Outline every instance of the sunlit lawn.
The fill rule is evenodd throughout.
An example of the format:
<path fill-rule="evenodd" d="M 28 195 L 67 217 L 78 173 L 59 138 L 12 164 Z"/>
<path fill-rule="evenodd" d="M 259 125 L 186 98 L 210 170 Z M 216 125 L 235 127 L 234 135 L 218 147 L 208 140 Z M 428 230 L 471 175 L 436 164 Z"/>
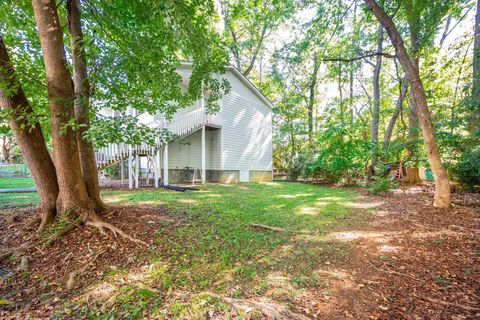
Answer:
<path fill-rule="evenodd" d="M 327 231 L 342 225 L 358 223 L 358 216 L 369 213 L 350 206 L 356 197 L 356 193 L 334 188 L 316 186 L 298 183 L 273 182 L 233 185 L 209 185 L 197 192 L 171 192 L 163 190 L 103 191 L 104 200 L 110 204 L 144 205 L 154 207 L 164 207 L 168 219 L 162 222 L 155 236 L 157 247 L 148 253 L 153 265 L 147 277 L 153 280 L 153 286 L 164 293 L 171 289 L 193 293 L 212 291 L 234 297 L 264 294 L 270 286 L 269 275 L 278 274 L 288 278 L 292 285 L 300 288 L 325 286 L 315 272 L 325 265 L 343 261 L 350 250 L 347 244 L 324 239 Z M 138 299 L 139 290 L 133 289 L 124 294 L 117 312 L 124 316 L 133 316 L 138 312 L 143 313 L 148 311 L 152 316 L 157 312 L 153 306 L 167 298 L 160 294 L 141 296 L 142 304 L 135 303 Z M 0 207 L 3 203 L 8 205 L 35 203 L 36 194 L 0 195 Z M 170 312 L 181 318 L 193 308 L 188 303 L 175 306 Z M 252 223 L 284 228 L 284 232 L 253 227 Z"/>
<path fill-rule="evenodd" d="M 0 178 L 0 189 L 9 188 L 20 188 L 33 187 L 34 185 L 32 178 Z"/>

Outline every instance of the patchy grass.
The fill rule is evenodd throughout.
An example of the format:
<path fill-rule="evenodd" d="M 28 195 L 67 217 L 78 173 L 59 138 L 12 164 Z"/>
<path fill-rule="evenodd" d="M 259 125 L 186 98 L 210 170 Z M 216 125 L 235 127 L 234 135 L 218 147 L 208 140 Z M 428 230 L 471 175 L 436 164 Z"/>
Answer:
<path fill-rule="evenodd" d="M 161 292 L 174 290 L 194 294 L 209 291 L 232 297 L 242 297 L 264 294 L 271 289 L 270 279 L 274 274 L 286 277 L 288 284 L 298 290 L 309 287 L 322 287 L 326 284 L 320 281 L 315 273 L 323 265 L 342 261 L 349 251 L 349 244 L 324 239 L 325 230 L 343 223 L 353 212 L 351 204 L 358 195 L 344 190 L 293 183 L 273 183 L 243 184 L 235 186 L 221 185 L 210 185 L 198 192 L 177 193 L 160 190 L 143 190 L 130 192 L 118 191 L 105 192 L 104 197 L 109 204 L 140 204 L 165 207 L 173 221 L 162 221 L 162 226 L 156 234 L 158 248 L 151 252 L 153 266 L 147 275 Z M 211 307 L 207 300 L 207 309 L 201 307 L 199 312 L 194 300 L 172 303 L 164 316 L 182 318 L 189 314 L 200 314 Z M 152 307 L 154 302 L 161 298 L 157 293 L 154 299 L 143 298 L 134 308 L 124 300 L 118 307 L 122 316 L 134 317 Z M 286 232 L 281 232 L 253 227 L 252 223 L 284 228 Z M 130 291 L 128 300 L 138 297 Z M 226 307 L 220 304 L 215 310 Z M 141 304 L 143 310 L 137 310 Z"/>
<path fill-rule="evenodd" d="M 108 204 L 142 205 L 159 210 L 169 218 L 151 222 L 159 225 L 155 237 L 156 248 L 148 250 L 149 266 L 141 272 L 142 286 L 133 285 L 121 286 L 111 312 L 102 312 L 93 305 L 87 308 L 76 308 L 77 312 L 93 317 L 146 318 L 202 318 L 211 313 L 228 315 L 230 307 L 218 300 L 201 294 L 207 291 L 234 298 L 265 296 L 277 301 L 286 301 L 308 287 L 328 291 L 328 283 L 318 278 L 317 270 L 342 262 L 350 251 L 350 244 L 325 237 L 328 231 L 359 221 L 361 216 L 370 210 L 356 208 L 352 206 L 358 195 L 354 192 L 299 183 L 270 182 L 233 185 L 209 185 L 196 192 L 172 192 L 161 189 L 156 190 L 148 189 L 129 191 L 103 191 L 103 198 Z M 15 205 L 36 202 L 36 194 L 10 194 L 0 199 L 0 203 Z M 132 270 L 117 270 L 105 276 L 105 282 L 118 287 L 119 277 L 128 279 Z M 277 231 L 252 226 L 253 223 L 286 229 Z"/>

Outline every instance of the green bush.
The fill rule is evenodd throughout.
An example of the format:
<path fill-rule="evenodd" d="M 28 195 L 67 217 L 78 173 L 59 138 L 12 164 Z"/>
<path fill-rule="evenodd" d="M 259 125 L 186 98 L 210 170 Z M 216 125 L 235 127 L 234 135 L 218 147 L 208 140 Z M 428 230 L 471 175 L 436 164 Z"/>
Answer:
<path fill-rule="evenodd" d="M 335 182 L 344 181 L 348 184 L 351 184 L 354 178 L 360 176 L 364 169 L 365 164 L 371 155 L 369 142 L 352 134 L 343 125 L 338 125 L 327 129 L 320 133 L 318 138 L 320 143 L 316 159 L 309 164 L 306 171 L 308 176 L 315 177 L 322 177 L 329 181 Z"/>
<path fill-rule="evenodd" d="M 457 171 L 457 175 L 460 182 L 464 185 L 470 190 L 474 190 L 475 186 L 480 184 L 480 147 L 476 147 L 471 150 L 464 153 L 458 165 Z"/>
<path fill-rule="evenodd" d="M 305 175 L 305 171 L 307 164 L 307 156 L 303 154 L 299 154 L 293 161 L 288 168 L 288 179 L 291 181 L 296 181 L 301 177 Z"/>
<path fill-rule="evenodd" d="M 368 192 L 372 194 L 377 194 L 386 193 L 393 189 L 397 188 L 398 184 L 397 182 L 392 179 L 394 179 L 392 176 L 388 175 L 385 177 L 373 177 L 374 181 L 367 188 Z"/>

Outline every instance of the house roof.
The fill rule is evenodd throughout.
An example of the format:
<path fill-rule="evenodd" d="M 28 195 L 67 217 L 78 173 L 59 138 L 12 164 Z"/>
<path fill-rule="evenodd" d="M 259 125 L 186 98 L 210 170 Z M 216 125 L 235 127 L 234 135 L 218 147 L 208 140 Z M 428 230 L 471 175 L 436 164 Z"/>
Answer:
<path fill-rule="evenodd" d="M 246 77 L 235 67 L 232 65 L 228 65 L 227 67 L 226 65 L 226 70 L 231 71 L 233 75 L 234 75 L 252 92 L 263 102 L 269 107 L 272 108 L 274 107 L 272 103 L 254 84 Z M 194 66 L 192 62 L 181 62 L 181 66 L 190 67 Z"/>

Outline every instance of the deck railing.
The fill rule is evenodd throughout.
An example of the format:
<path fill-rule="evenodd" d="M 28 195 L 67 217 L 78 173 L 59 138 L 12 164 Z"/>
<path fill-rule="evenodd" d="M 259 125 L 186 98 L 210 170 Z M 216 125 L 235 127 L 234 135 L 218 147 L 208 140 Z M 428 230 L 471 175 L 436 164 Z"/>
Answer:
<path fill-rule="evenodd" d="M 217 128 L 221 128 L 222 122 L 221 116 L 219 113 L 213 114 L 209 113 L 205 108 L 198 108 L 180 117 L 173 120 L 173 121 L 162 124 L 159 126 L 167 129 L 179 138 L 182 138 L 200 129 L 205 125 Z M 99 149 L 95 154 L 98 169 L 104 168 L 128 157 L 130 154 L 135 155 L 135 154 L 151 156 L 155 155 L 156 151 L 163 146 L 159 138 L 154 147 L 143 143 L 134 147 L 124 143 L 114 144 L 113 143 Z"/>

